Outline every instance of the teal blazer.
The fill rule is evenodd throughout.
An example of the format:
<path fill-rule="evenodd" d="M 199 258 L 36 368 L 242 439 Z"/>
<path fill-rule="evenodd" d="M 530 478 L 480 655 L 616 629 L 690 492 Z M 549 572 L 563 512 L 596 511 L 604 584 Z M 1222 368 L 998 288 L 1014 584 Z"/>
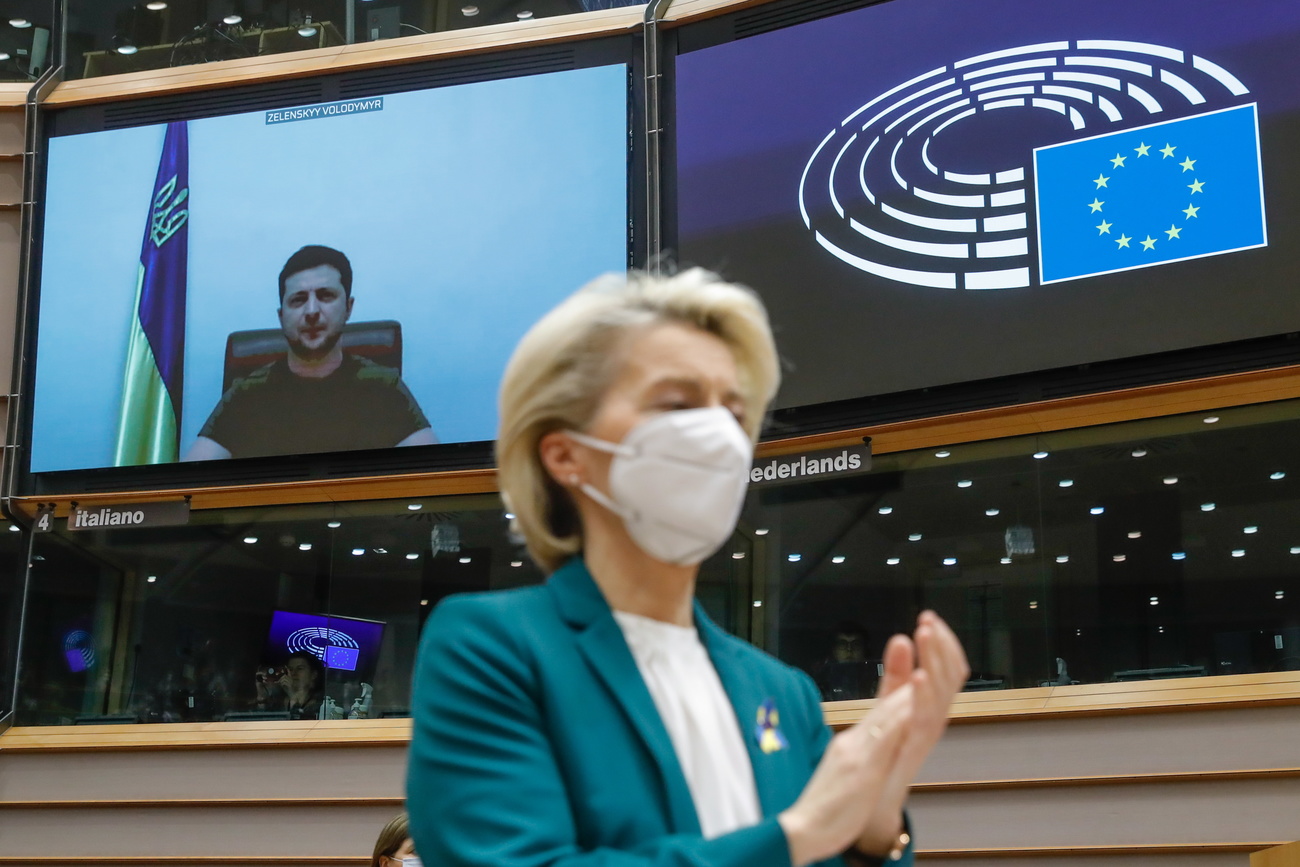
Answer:
<path fill-rule="evenodd" d="M 409 755 L 407 805 L 416 850 L 429 867 L 790 867 L 788 845 L 775 817 L 794 802 L 814 770 L 830 737 L 811 678 L 719 629 L 696 603 L 694 617 L 701 637 L 736 712 L 753 767 L 762 814 L 761 823 L 709 840 L 703 839 L 692 799 L 669 737 L 608 604 L 581 560 L 575 557 L 540 586 L 448 598 L 435 609 L 424 629 L 416 668 L 413 701 L 414 732 Z M 759 716 L 763 707 L 776 710 L 775 741 L 769 724 L 764 751 Z M 910 865 L 911 849 L 897 865 Z"/>

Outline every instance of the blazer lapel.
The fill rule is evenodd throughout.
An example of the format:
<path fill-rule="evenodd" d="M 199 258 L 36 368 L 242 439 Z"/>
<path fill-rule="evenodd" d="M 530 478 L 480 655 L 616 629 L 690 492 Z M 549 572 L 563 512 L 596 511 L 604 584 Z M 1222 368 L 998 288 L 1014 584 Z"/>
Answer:
<path fill-rule="evenodd" d="M 669 810 L 672 829 L 680 833 L 699 833 L 700 829 L 694 803 L 669 736 L 620 629 L 599 589 L 580 558 L 574 558 L 553 574 L 547 583 L 557 602 L 560 614 L 575 631 L 578 648 L 625 714 L 634 730 L 651 753 L 659 769 Z"/>
<path fill-rule="evenodd" d="M 770 757 L 762 750 L 756 732 L 759 710 L 772 696 L 765 686 L 744 663 L 743 657 L 733 645 L 734 638 L 726 633 L 711 620 L 697 601 L 695 605 L 695 617 L 701 637 L 736 714 L 741 734 L 751 761 L 760 804 L 764 815 L 773 815 L 787 804 L 777 803 L 779 795 L 774 774 L 766 772 L 771 766 Z"/>

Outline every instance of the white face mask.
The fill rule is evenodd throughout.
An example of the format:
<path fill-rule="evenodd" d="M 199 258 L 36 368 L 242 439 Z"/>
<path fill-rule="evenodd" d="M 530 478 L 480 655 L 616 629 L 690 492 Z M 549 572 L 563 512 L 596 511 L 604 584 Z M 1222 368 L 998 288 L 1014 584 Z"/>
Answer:
<path fill-rule="evenodd" d="M 753 445 L 732 414 L 722 406 L 665 412 L 636 425 L 617 445 L 572 431 L 568 435 L 578 442 L 612 454 L 608 496 L 585 482 L 580 487 L 588 496 L 622 518 L 631 538 L 649 555 L 665 562 L 681 565 L 696 565 L 716 551 L 733 532 L 743 504 L 753 457 Z"/>
<path fill-rule="evenodd" d="M 401 864 L 405 867 L 422 867 L 422 861 L 418 856 L 410 855 L 401 859 Z"/>

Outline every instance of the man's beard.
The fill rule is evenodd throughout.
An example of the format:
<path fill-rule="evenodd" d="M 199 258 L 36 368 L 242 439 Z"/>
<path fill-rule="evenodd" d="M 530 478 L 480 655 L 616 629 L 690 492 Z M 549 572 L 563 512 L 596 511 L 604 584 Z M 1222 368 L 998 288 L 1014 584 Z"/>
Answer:
<path fill-rule="evenodd" d="M 342 336 L 341 332 L 336 332 L 315 348 L 309 348 L 300 341 L 294 338 L 286 337 L 290 352 L 299 359 L 308 362 L 319 362 L 328 356 L 338 344 Z"/>

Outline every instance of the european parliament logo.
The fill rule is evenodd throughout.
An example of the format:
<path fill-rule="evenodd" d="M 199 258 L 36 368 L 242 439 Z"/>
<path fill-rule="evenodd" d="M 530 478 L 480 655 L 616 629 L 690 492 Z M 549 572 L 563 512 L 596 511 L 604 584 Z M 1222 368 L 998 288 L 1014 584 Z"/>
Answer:
<path fill-rule="evenodd" d="M 801 218 L 818 245 L 841 262 L 866 273 L 903 284 L 944 289 L 987 290 L 1020 288 L 1234 252 L 1267 245 L 1257 113 L 1248 86 L 1213 61 L 1166 45 L 1120 40 L 1071 40 L 1016 46 L 964 59 L 923 73 L 876 95 L 847 116 L 821 140 L 804 167 L 798 189 Z M 1009 134 L 982 155 L 988 166 L 953 165 L 969 122 L 1012 120 L 1009 110 L 1020 113 L 1003 129 L 1022 130 L 1030 112 L 1052 117 L 1064 132 L 1037 149 Z"/>
<path fill-rule="evenodd" d="M 1113 134 L 1037 149 L 1034 161 L 1037 193 L 1041 283 L 1049 283 L 1266 246 L 1256 108 L 1253 104 Z"/>

